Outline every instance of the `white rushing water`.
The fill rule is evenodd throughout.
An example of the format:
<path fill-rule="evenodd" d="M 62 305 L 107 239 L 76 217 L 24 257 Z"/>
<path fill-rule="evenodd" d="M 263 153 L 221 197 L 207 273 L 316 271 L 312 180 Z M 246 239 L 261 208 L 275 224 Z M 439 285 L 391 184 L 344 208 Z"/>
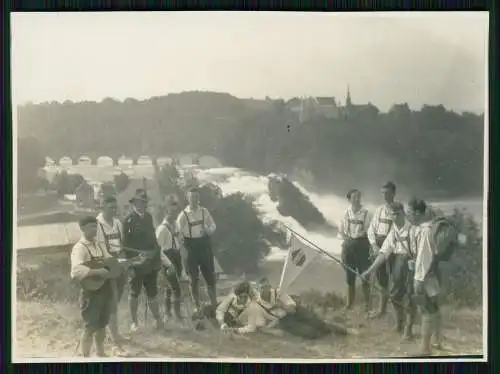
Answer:
<path fill-rule="evenodd" d="M 283 223 L 326 251 L 337 256 L 340 255 L 341 243 L 335 236 L 321 233 L 308 232 L 297 223 L 293 218 L 280 216 L 276 208 L 276 203 L 271 201 L 267 187 L 267 178 L 236 168 L 223 167 L 208 169 L 202 169 L 194 165 L 184 165 L 183 167 L 192 171 L 203 182 L 214 182 L 220 185 L 225 195 L 237 192 L 241 192 L 253 196 L 256 200 L 256 206 L 261 213 L 264 221 L 274 220 Z M 131 177 L 142 177 L 151 178 L 154 174 L 153 168 L 149 165 L 123 166 L 103 166 L 76 165 L 65 167 L 69 173 L 81 173 L 87 180 L 98 181 L 112 180 L 114 174 L 121 170 Z M 332 224 L 338 225 L 347 206 L 345 198 L 334 195 L 319 195 L 309 192 L 301 184 L 296 184 L 301 191 L 309 197 L 311 201 Z M 432 203 L 432 205 L 440 208 L 446 213 L 450 211 L 455 207 L 466 209 L 480 221 L 483 217 L 482 201 L 476 200 L 439 203 Z M 267 260 L 283 260 L 287 252 L 274 247 Z M 46 167 L 48 173 L 56 171 L 56 167 Z M 374 205 L 365 203 L 370 210 L 374 209 Z"/>

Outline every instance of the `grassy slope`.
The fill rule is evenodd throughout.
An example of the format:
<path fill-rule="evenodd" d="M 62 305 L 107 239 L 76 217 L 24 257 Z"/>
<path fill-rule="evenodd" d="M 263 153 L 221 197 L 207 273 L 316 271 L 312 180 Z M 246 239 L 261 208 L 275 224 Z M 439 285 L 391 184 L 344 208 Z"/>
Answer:
<path fill-rule="evenodd" d="M 171 326 L 171 331 L 161 335 L 152 331 L 150 326 L 133 337 L 133 344 L 127 344 L 127 349 L 136 357 L 193 357 L 213 358 L 217 357 L 260 358 L 299 358 L 310 359 L 395 357 L 404 355 L 415 350 L 416 344 L 401 341 L 397 334 L 391 331 L 391 316 L 381 321 L 367 321 L 356 311 L 346 320 L 341 313 L 328 313 L 327 319 L 344 320 L 346 324 L 359 330 L 359 336 L 341 337 L 332 336 L 313 342 L 303 341 L 293 337 L 282 338 L 261 334 L 244 337 L 227 337 L 214 330 L 196 331 L 186 328 Z M 17 306 L 17 356 L 26 358 L 41 357 L 70 357 L 74 356 L 76 346 L 75 335 L 81 324 L 76 306 L 43 302 L 19 302 Z M 439 354 L 482 354 L 482 345 L 481 310 L 468 310 L 454 311 L 448 310 L 445 327 L 446 344 L 452 351 Z M 126 330 L 128 321 L 125 302 L 121 310 L 123 317 L 121 326 L 122 332 Z"/>

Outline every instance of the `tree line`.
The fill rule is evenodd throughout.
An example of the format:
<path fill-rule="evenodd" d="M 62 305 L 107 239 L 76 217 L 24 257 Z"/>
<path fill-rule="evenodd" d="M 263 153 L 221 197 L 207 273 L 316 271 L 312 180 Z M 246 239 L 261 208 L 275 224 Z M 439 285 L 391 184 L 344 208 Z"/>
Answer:
<path fill-rule="evenodd" d="M 193 152 L 216 156 L 226 165 L 244 168 L 260 173 L 281 172 L 292 174 L 304 170 L 310 171 L 316 188 L 341 193 L 352 187 L 372 188 L 389 179 L 424 197 L 447 198 L 478 196 L 482 193 L 484 116 L 471 113 L 458 113 L 448 110 L 442 106 L 425 106 L 419 111 L 411 110 L 406 103 L 396 104 L 386 113 L 381 113 L 374 105 L 353 107 L 348 114 L 335 119 L 317 116 L 301 123 L 297 115 L 284 100 L 265 100 L 239 99 L 228 94 L 208 92 L 185 92 L 139 101 L 131 98 L 121 102 L 107 98 L 100 102 L 56 102 L 24 105 L 19 108 L 19 133 L 21 137 L 32 137 L 28 146 L 38 147 L 47 157 L 52 154 L 97 153 L 103 155 L 136 153 L 166 155 L 173 153 Z M 22 165 L 33 164 L 29 157 L 24 157 Z M 34 137 L 39 144 L 33 146 Z"/>

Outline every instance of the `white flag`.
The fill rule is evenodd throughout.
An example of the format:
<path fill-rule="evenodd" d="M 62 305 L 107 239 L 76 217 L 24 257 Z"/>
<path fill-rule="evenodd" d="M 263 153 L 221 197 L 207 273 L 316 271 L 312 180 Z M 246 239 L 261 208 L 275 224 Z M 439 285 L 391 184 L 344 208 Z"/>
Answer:
<path fill-rule="evenodd" d="M 286 292 L 288 288 L 298 276 L 319 254 L 319 252 L 304 242 L 294 234 L 292 233 L 290 241 L 290 249 L 283 268 L 279 287 L 280 291 Z"/>

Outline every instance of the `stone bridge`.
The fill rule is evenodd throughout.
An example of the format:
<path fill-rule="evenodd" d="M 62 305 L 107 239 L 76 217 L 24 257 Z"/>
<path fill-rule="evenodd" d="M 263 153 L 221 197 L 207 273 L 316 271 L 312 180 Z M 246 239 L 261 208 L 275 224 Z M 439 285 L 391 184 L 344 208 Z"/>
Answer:
<path fill-rule="evenodd" d="M 142 165 L 157 165 L 159 166 L 176 162 L 182 165 L 197 164 L 203 164 L 210 167 L 220 166 L 220 161 L 216 158 L 212 156 L 195 153 L 187 153 L 185 154 L 177 153 L 169 155 L 157 155 L 151 154 L 127 156 L 128 155 L 101 155 L 88 153 L 77 155 L 50 155 L 46 157 L 46 165 L 69 166 L 89 166 L 93 165 L 98 166 L 119 166 Z"/>

